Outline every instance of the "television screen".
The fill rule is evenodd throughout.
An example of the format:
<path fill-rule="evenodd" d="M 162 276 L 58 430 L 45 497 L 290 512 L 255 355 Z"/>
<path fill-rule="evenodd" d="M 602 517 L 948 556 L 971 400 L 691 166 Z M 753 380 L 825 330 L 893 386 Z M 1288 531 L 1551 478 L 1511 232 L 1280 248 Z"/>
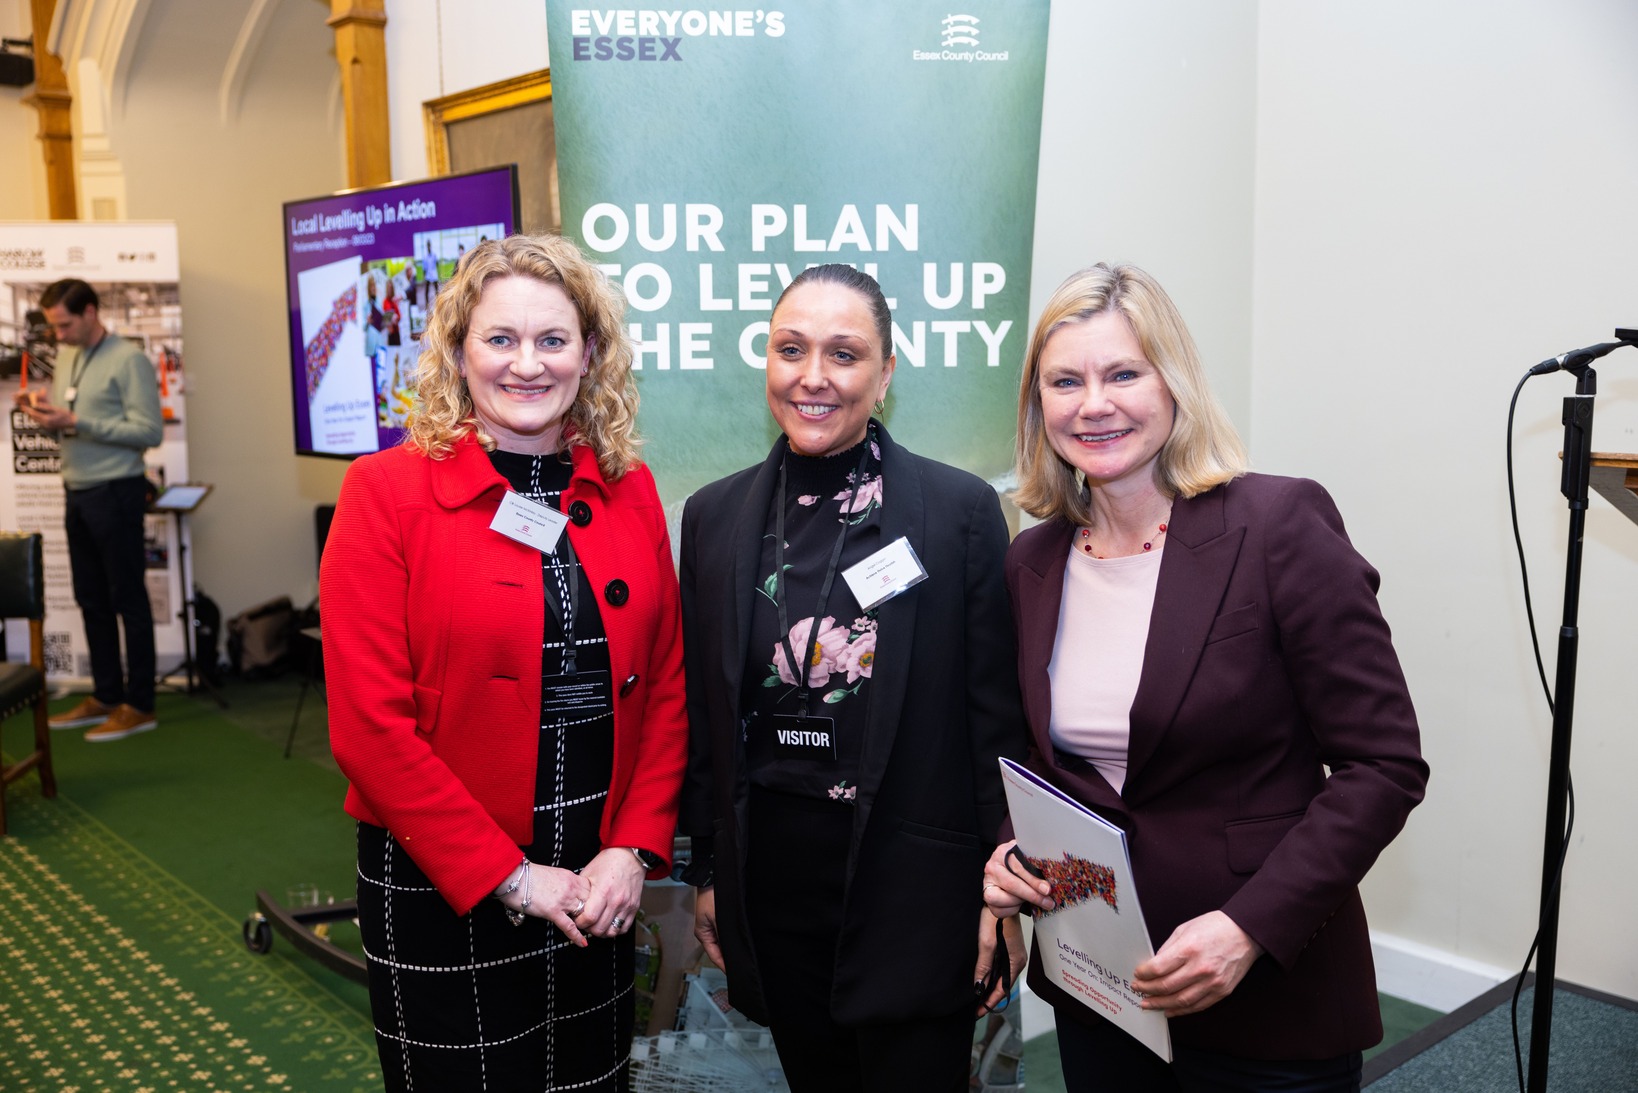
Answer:
<path fill-rule="evenodd" d="M 515 165 L 466 174 L 350 191 L 283 205 L 296 453 L 349 458 L 381 450 L 401 441 L 412 395 L 411 376 L 433 300 L 467 249 L 516 230 L 520 208 Z"/>

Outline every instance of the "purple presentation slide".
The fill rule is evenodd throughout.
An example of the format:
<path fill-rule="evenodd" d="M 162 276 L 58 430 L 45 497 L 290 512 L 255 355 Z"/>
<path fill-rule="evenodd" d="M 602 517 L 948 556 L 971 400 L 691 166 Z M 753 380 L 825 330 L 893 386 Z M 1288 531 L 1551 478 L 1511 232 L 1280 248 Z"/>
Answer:
<path fill-rule="evenodd" d="M 448 281 L 463 253 L 479 243 L 515 232 L 519 214 L 516 168 L 512 166 L 290 202 L 283 205 L 296 453 L 351 458 L 398 444 L 412 400 L 414 368 L 428 317 L 440 286 Z"/>

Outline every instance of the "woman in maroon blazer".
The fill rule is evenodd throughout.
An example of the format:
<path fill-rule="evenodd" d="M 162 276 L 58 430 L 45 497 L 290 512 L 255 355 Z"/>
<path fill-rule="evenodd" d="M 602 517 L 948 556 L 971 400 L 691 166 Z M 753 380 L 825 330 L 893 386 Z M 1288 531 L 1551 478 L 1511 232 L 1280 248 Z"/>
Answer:
<path fill-rule="evenodd" d="M 358 902 L 383 1074 L 388 1089 L 625 1089 L 633 1018 L 631 926 L 645 877 L 665 875 L 686 755 L 679 599 L 663 511 L 632 434 L 636 400 L 618 296 L 572 244 L 555 237 L 512 237 L 474 247 L 439 294 L 423 343 L 416 403 L 405 445 L 356 461 L 348 472 L 322 562 L 321 586 L 333 753 L 351 783 L 345 807 L 359 822 Z"/>
<path fill-rule="evenodd" d="M 1006 574 L 1019 636 L 1019 674 L 1031 736 L 1031 768 L 1127 831 L 1138 893 L 1157 954 L 1131 972 L 1136 989 L 1169 1018 L 1176 1061 L 1168 1065 L 1050 982 L 1032 955 L 1030 983 L 1056 1010 L 1060 1051 L 1071 1090 L 1358 1089 L 1361 1051 L 1382 1037 L 1368 936 L 1357 884 L 1422 796 L 1426 778 L 1414 711 L 1376 599 L 1378 575 L 1352 548 L 1330 497 L 1313 481 L 1247 474 L 1242 444 L 1208 390 L 1195 347 L 1169 296 L 1141 269 L 1098 265 L 1072 275 L 1047 302 L 1028 348 L 1020 396 L 1017 503 L 1045 521 L 1018 536 L 1007 555 Z M 986 870 L 986 902 L 999 916 L 1050 903 L 1048 885 L 1007 869 L 1008 843 L 997 849 Z"/>

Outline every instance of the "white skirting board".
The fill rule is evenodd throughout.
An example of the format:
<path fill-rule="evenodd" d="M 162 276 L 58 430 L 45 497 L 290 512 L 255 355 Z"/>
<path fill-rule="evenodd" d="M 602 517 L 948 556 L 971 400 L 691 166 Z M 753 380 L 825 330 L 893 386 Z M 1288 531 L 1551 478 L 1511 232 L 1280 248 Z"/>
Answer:
<path fill-rule="evenodd" d="M 1390 935 L 1373 932 L 1371 938 L 1379 992 L 1442 1012 L 1450 1012 L 1504 980 L 1512 977 L 1516 972 L 1455 956 L 1437 949 Z M 1029 1039 L 1054 1030 L 1052 1008 L 1027 988 L 1027 984 L 1022 988 L 1020 1018 L 1023 1035 Z"/>
<path fill-rule="evenodd" d="M 1469 960 L 1428 946 L 1391 935 L 1372 931 L 1371 938 L 1379 992 L 1446 1013 L 1452 1011 L 1503 981 L 1515 977 L 1517 971 Z"/>

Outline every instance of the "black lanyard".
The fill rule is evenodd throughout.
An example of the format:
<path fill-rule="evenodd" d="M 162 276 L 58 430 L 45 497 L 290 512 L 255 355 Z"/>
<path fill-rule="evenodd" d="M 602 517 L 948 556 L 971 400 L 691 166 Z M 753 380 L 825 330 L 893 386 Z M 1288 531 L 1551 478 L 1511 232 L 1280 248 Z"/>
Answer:
<path fill-rule="evenodd" d="M 553 563 L 548 567 L 543 553 L 543 570 L 550 568 L 555 581 L 543 579 L 546 602 L 560 625 L 563 637 L 562 674 L 576 675 L 576 652 L 574 625 L 578 610 L 579 582 L 574 551 L 566 527 L 561 530 L 557 547 L 552 553 Z M 531 459 L 530 474 L 530 497 L 538 503 L 544 492 L 540 483 L 540 472 L 544 456 L 536 456 Z M 563 591 L 566 585 L 567 598 L 565 603 Z"/>
<path fill-rule="evenodd" d="M 566 605 L 561 602 L 561 590 L 547 583 L 546 600 L 562 630 L 563 640 L 562 672 L 567 675 L 577 674 L 574 626 L 578 610 L 579 581 L 574 551 L 566 527 L 561 532 L 557 550 L 553 552 L 554 563 L 550 566 L 558 582 L 567 586 L 568 597 Z"/>
<path fill-rule="evenodd" d="M 805 657 L 798 663 L 791 646 L 784 578 L 784 530 L 786 506 L 786 462 L 782 459 L 776 506 L 776 520 L 774 554 L 775 578 L 775 599 L 781 636 L 781 646 L 798 682 L 798 719 L 807 718 L 810 697 L 809 668 L 817 643 L 819 627 L 835 578 L 849 527 L 853 504 L 863 479 L 869 453 L 869 431 L 842 516 L 842 526 L 830 556 L 805 646 Z"/>

